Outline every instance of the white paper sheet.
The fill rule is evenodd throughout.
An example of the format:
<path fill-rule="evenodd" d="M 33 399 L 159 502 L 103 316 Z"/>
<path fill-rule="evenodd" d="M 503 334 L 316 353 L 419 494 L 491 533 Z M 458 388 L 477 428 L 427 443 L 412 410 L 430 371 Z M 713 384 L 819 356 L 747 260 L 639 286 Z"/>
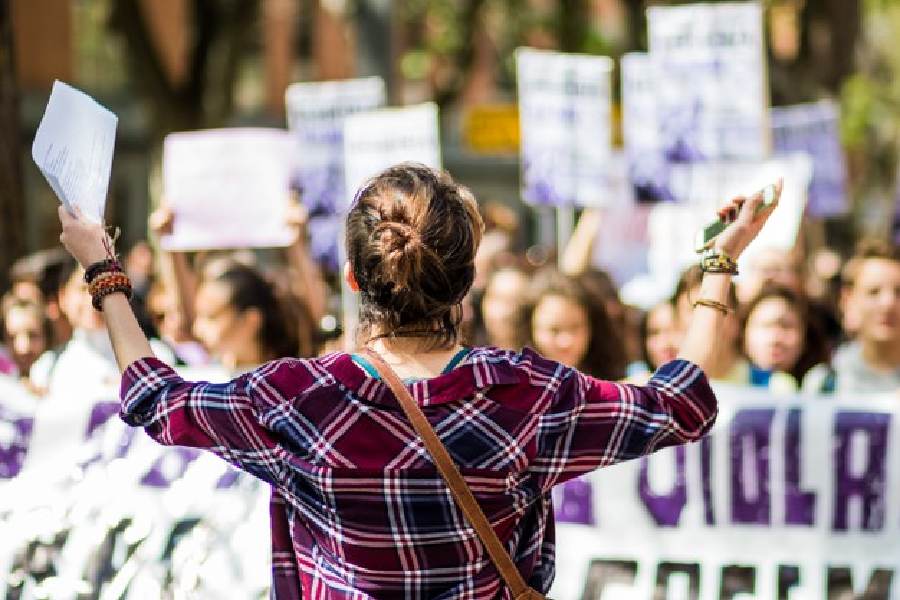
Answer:
<path fill-rule="evenodd" d="M 609 160 L 612 150 L 611 119 L 611 77 L 613 61 L 608 57 L 561 53 L 520 47 L 516 52 L 517 84 L 521 133 L 522 199 L 530 204 L 556 206 L 602 206 L 609 202 L 615 186 Z"/>
<path fill-rule="evenodd" d="M 286 246 L 291 242 L 292 234 L 286 222 L 286 212 L 290 203 L 289 187 L 294 161 L 294 143 L 287 131 L 278 129 L 234 128 L 169 134 L 164 143 L 163 166 L 164 192 L 166 202 L 175 215 L 172 234 L 161 238 L 162 247 L 168 250 L 191 250 L 221 248 Z"/>
<path fill-rule="evenodd" d="M 345 179 L 349 205 L 360 186 L 368 179 L 388 167 L 404 161 L 415 161 L 434 168 L 441 168 L 437 105 L 432 102 L 402 108 L 377 110 L 348 116 L 344 125 Z"/>
<path fill-rule="evenodd" d="M 102 222 L 104 214 L 118 119 L 113 113 L 99 104 L 86 94 L 58 80 L 54 83 L 46 109 L 32 145 L 32 157 L 61 202 L 71 211 L 76 207 L 88 218 L 96 222 Z"/>

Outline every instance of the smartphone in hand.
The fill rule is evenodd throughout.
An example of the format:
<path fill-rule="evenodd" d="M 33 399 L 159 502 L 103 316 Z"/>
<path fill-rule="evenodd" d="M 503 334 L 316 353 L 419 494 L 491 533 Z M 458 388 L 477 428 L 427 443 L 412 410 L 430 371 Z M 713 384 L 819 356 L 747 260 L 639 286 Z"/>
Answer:
<path fill-rule="evenodd" d="M 716 237 L 731 223 L 720 218 L 715 221 L 711 222 L 698 231 L 695 238 L 695 252 L 700 253 L 709 248 Z M 769 184 L 756 193 L 762 195 L 763 200 L 756 212 L 760 212 L 771 206 L 778 200 L 778 192 L 775 184 Z"/>

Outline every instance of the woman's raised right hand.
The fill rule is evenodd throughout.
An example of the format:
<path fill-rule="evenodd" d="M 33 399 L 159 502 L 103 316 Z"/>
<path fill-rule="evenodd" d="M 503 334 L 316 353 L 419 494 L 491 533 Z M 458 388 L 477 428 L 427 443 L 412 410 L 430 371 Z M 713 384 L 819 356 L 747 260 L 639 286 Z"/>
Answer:
<path fill-rule="evenodd" d="M 772 205 L 756 213 L 763 202 L 763 195 L 760 191 L 749 198 L 741 197 L 736 197 L 718 210 L 719 217 L 731 223 L 727 228 L 718 235 L 713 243 L 713 248 L 736 260 L 744 250 L 757 236 L 773 211 L 777 207 L 783 187 L 783 177 L 775 185 L 775 199 Z"/>

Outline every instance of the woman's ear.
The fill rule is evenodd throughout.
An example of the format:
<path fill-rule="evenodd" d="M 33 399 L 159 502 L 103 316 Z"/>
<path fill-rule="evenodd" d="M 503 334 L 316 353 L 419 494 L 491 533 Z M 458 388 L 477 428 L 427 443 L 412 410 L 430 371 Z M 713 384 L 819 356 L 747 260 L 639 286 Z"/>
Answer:
<path fill-rule="evenodd" d="M 353 270 L 349 261 L 346 261 L 344 267 L 344 277 L 350 289 L 354 292 L 359 292 L 360 288 L 358 283 L 353 272 Z"/>

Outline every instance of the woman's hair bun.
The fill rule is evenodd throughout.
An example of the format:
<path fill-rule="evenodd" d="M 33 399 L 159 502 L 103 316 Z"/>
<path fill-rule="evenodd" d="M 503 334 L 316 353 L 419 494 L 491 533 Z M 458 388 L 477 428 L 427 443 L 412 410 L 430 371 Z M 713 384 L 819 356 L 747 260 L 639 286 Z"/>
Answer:
<path fill-rule="evenodd" d="M 383 331 L 400 333 L 405 330 L 433 331 L 442 334 L 448 340 L 456 340 L 461 302 L 474 280 L 474 260 L 484 227 L 474 198 L 466 188 L 454 182 L 447 173 L 414 163 L 403 163 L 387 169 L 372 179 L 359 191 L 348 215 L 346 232 L 348 257 L 361 292 L 360 322 L 364 329 L 376 325 Z"/>
<path fill-rule="evenodd" d="M 417 287 L 418 279 L 422 271 L 423 254 L 425 250 L 421 237 L 417 231 L 407 223 L 389 221 L 378 224 L 373 233 L 377 240 L 377 247 L 381 256 L 382 275 L 381 280 L 392 285 L 395 292 L 407 291 Z"/>

